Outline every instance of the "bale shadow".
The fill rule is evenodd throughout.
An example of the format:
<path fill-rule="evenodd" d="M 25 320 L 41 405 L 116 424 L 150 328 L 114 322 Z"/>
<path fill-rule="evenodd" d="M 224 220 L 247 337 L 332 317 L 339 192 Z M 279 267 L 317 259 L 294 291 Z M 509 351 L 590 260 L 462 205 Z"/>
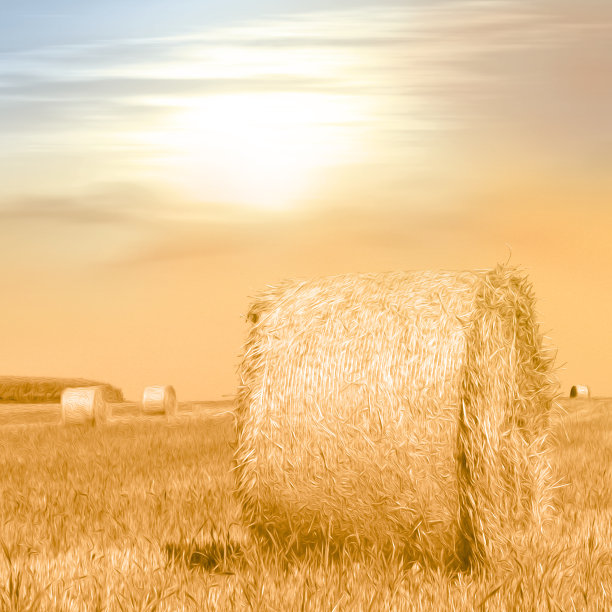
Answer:
<path fill-rule="evenodd" d="M 406 538 L 404 545 L 384 544 L 363 540 L 359 541 L 352 537 L 340 537 L 336 534 L 321 534 L 317 537 L 299 539 L 295 533 L 278 533 L 276 530 L 261 528 L 252 530 L 253 545 L 261 556 L 284 570 L 288 570 L 295 564 L 301 565 L 306 560 L 316 565 L 331 563 L 337 566 L 350 565 L 356 562 L 363 565 L 374 564 L 392 565 L 399 564 L 404 571 L 429 570 L 436 572 L 441 572 L 450 577 L 456 576 L 471 569 L 471 559 L 465 554 L 457 541 L 452 549 L 440 548 L 439 552 L 430 550 L 415 538 Z"/>

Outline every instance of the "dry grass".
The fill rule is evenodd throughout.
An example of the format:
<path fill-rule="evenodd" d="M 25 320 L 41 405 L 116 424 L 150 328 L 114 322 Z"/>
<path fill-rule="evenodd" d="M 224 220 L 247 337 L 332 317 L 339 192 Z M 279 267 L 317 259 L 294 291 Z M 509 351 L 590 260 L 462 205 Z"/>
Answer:
<path fill-rule="evenodd" d="M 12 425 L 19 428 L 23 426 L 42 426 L 61 423 L 61 404 L 20 404 L 10 403 L 8 404 L 0 404 L 0 426 Z M 208 417 L 222 417 L 233 411 L 233 401 L 196 402 L 179 402 L 177 409 L 177 417 L 179 421 L 187 421 L 200 418 L 204 415 Z M 109 422 L 116 423 L 154 422 L 160 420 L 161 414 L 142 415 L 141 402 L 122 402 L 112 404 L 109 408 Z"/>
<path fill-rule="evenodd" d="M 160 418 L 102 427 L 3 427 L 0 459 L 0 609 L 53 611 L 126 610 L 386 610 L 409 611 L 436 610 L 611 610 L 612 604 L 612 401 L 582 400 L 563 403 L 570 413 L 553 417 L 555 445 L 552 457 L 555 478 L 562 478 L 566 486 L 554 490 L 560 513 L 546 528 L 546 539 L 522 541 L 505 565 L 491 565 L 485 574 L 448 574 L 439 569 L 407 566 L 399 556 L 327 555 L 325 549 L 295 558 L 275 558 L 251 544 L 237 524 L 241 511 L 232 495 L 233 479 L 230 470 L 235 433 L 232 418 L 221 416 L 228 406 L 216 408 L 214 421 L 205 417 L 210 408 L 197 406 L 197 418 L 170 425 Z"/>
<path fill-rule="evenodd" d="M 272 286 L 257 297 L 248 315 L 251 325 L 242 365 L 238 412 L 237 483 L 245 517 L 257 535 L 283 548 L 293 542 L 297 548 L 313 545 L 370 548 L 374 551 L 398 551 L 422 564 L 443 567 L 458 562 L 462 566 L 508 556 L 518 533 L 524 536 L 534 524 L 539 528 L 552 502 L 546 452 L 547 415 L 552 403 L 551 361 L 543 350 L 534 313 L 534 299 L 529 281 L 515 270 L 499 267 L 489 272 L 350 275 Z"/>
<path fill-rule="evenodd" d="M 17 403 L 22 404 L 45 403 L 60 403 L 63 389 L 69 388 L 98 386 L 102 388 L 107 402 L 123 402 L 123 395 L 121 390 L 108 384 L 79 378 L 55 378 L 8 376 L 0 376 L 0 403 Z"/>

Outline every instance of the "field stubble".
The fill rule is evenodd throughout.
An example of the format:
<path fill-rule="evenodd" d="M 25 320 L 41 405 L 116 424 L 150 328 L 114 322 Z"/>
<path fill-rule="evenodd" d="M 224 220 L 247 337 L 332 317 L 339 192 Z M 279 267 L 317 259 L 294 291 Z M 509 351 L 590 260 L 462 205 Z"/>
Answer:
<path fill-rule="evenodd" d="M 351 553 L 330 556 L 326 546 L 296 557 L 256 547 L 240 524 L 240 511 L 232 494 L 234 483 L 231 468 L 234 422 L 226 407 L 198 406 L 172 423 L 159 419 L 135 419 L 130 411 L 106 427 L 3 426 L 0 458 L 0 610 L 429 610 L 433 609 L 464 610 L 597 610 L 612 609 L 612 400 L 576 400 L 562 403 L 568 412 L 555 418 L 554 470 L 562 485 L 555 490 L 559 513 L 538 542 L 523 542 L 503 566 L 491 567 L 482 575 L 451 575 L 441 568 L 407 565 L 399 555 L 388 557 Z"/>

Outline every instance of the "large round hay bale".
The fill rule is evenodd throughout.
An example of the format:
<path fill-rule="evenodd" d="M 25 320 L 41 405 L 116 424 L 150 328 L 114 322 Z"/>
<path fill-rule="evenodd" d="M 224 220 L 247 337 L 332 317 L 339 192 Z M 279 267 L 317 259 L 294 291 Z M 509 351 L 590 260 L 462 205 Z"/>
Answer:
<path fill-rule="evenodd" d="M 295 541 L 305 544 L 354 542 L 382 549 L 402 548 L 409 554 L 426 559 L 480 562 L 501 553 L 513 533 L 541 521 L 550 502 L 549 468 L 545 453 L 549 411 L 553 398 L 552 360 L 543 348 L 534 313 L 534 299 L 529 281 L 515 270 L 499 266 L 490 272 L 418 272 L 346 275 L 303 282 L 288 281 L 259 294 L 248 313 L 250 328 L 239 373 L 241 380 L 238 393 L 236 462 L 237 490 L 246 520 L 257 533 L 282 542 Z"/>
<path fill-rule="evenodd" d="M 591 393 L 589 387 L 585 385 L 575 385 L 571 387 L 570 394 L 570 398 L 575 398 L 586 399 L 590 398 Z"/>
<path fill-rule="evenodd" d="M 142 405 L 144 414 L 150 415 L 159 414 L 165 414 L 169 416 L 175 416 L 178 411 L 178 407 L 175 390 L 171 385 L 164 386 L 150 386 L 145 388 L 143 395 Z"/>
<path fill-rule="evenodd" d="M 102 424 L 107 422 L 108 412 L 108 406 L 104 396 L 104 390 L 100 387 L 80 387 L 78 388 L 67 388 L 63 390 L 61 397 L 61 420 L 63 425 L 88 423 L 95 424 Z"/>

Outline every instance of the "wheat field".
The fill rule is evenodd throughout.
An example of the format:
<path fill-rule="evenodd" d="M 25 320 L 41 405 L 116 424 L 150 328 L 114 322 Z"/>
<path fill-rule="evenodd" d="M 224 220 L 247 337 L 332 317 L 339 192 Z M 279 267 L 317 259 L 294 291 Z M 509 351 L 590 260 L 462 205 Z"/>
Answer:
<path fill-rule="evenodd" d="M 134 407 L 124 403 L 112 423 L 104 427 L 78 426 L 64 429 L 30 407 L 20 425 L 5 415 L 16 406 L 1 405 L 0 492 L 0 610 L 474 610 L 611 610 L 612 604 L 612 399 L 562 401 L 564 411 L 555 417 L 555 499 L 560 511 L 538 542 L 524 542 L 503 565 L 488 567 L 484 574 L 448 574 L 442 568 L 407 565 L 398 554 L 374 558 L 354 553 L 332 555 L 323 547 L 298 556 L 255 546 L 240 523 L 240 510 L 233 494 L 234 481 L 231 466 L 235 427 L 230 405 L 209 403 L 181 407 L 181 415 L 172 423 L 161 417 L 137 418 Z"/>

